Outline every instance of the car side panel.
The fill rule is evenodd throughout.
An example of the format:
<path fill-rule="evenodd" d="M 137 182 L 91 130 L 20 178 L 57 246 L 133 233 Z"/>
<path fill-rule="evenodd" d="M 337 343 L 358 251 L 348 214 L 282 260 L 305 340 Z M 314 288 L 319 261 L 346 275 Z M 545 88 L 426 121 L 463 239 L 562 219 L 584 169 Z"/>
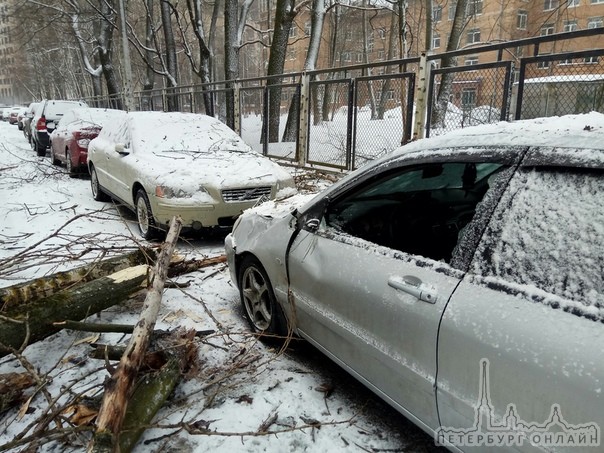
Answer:
<path fill-rule="evenodd" d="M 460 280 L 436 269 L 445 265 L 434 263 L 435 267 L 418 265 L 414 258 L 396 258 L 391 254 L 377 251 L 375 246 L 362 247 L 302 230 L 289 254 L 291 285 L 295 302 L 298 331 L 352 371 L 374 389 L 381 389 L 380 394 L 420 422 L 425 427 L 433 429 L 438 426 L 434 393 L 437 333 L 441 314 L 450 295 Z M 391 282 L 407 276 L 411 276 L 434 288 L 437 303 L 429 303 L 396 288 Z"/>
<path fill-rule="evenodd" d="M 604 428 L 604 354 L 602 348 L 604 341 L 604 324 L 576 316 L 517 295 L 510 295 L 466 279 L 455 292 L 444 314 L 439 335 L 439 356 L 437 386 L 437 395 L 441 426 L 468 429 L 475 427 L 484 375 L 481 360 L 488 359 L 488 393 L 490 406 L 493 410 L 494 423 L 503 423 L 512 404 L 518 418 L 526 422 L 543 424 L 552 421 L 552 406 L 559 405 L 561 415 L 568 424 L 577 425 L 594 422 Z M 508 445 L 500 451 L 547 451 L 533 446 L 528 441 L 520 445 Z M 468 450 L 491 452 L 494 446 L 486 445 Z M 584 451 L 575 447 L 557 447 L 556 451 Z"/>

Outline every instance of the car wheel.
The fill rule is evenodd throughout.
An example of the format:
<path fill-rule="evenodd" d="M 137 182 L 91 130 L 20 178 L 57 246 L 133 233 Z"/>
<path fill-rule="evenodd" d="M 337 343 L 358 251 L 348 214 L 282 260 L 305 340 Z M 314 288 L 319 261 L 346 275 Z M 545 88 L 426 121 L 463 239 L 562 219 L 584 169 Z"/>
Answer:
<path fill-rule="evenodd" d="M 109 198 L 102 190 L 98 180 L 98 176 L 95 168 L 92 164 L 90 169 L 91 175 L 91 187 L 93 199 L 97 201 L 108 201 Z"/>
<path fill-rule="evenodd" d="M 44 157 L 46 154 L 46 147 L 42 146 L 36 143 L 35 146 L 36 152 L 38 157 Z"/>
<path fill-rule="evenodd" d="M 143 189 L 139 189 L 136 194 L 135 201 L 136 215 L 140 233 L 143 238 L 148 239 L 152 239 L 157 236 L 158 229 L 153 217 L 152 211 L 148 197 Z"/>
<path fill-rule="evenodd" d="M 57 165 L 57 166 L 61 164 L 61 162 L 56 158 L 53 147 L 51 146 L 50 152 L 50 156 L 52 164 L 53 165 Z"/>
<path fill-rule="evenodd" d="M 262 265 L 255 257 L 246 256 L 241 264 L 238 276 L 241 299 L 246 318 L 255 332 L 283 336 L 287 335 L 287 324 L 285 317 L 281 308 L 275 297 L 273 289 L 269 279 Z"/>
<path fill-rule="evenodd" d="M 69 176 L 73 178 L 77 176 L 77 171 L 73 166 L 71 154 L 68 150 L 65 157 L 66 165 L 66 170 L 69 175 Z"/>

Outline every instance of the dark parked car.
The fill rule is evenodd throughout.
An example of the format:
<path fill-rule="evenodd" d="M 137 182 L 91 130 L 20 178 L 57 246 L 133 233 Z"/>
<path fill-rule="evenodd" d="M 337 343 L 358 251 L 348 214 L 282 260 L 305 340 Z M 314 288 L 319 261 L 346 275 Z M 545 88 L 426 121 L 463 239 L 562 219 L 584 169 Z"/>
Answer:
<path fill-rule="evenodd" d="M 76 108 L 65 113 L 56 129 L 51 133 L 51 160 L 54 165 L 65 164 L 70 176 L 74 176 L 81 172 L 87 172 L 88 143 L 97 136 L 105 123 L 113 118 L 121 116 L 126 112 L 119 110 L 92 108 Z"/>
<path fill-rule="evenodd" d="M 73 108 L 84 107 L 89 107 L 86 103 L 82 101 L 48 100 L 44 100 L 36 109 L 35 114 L 31 122 L 31 138 L 30 142 L 33 148 L 37 153 L 38 156 L 45 156 L 46 151 L 50 144 L 49 135 L 56 127 L 58 122 L 65 113 Z"/>
<path fill-rule="evenodd" d="M 257 334 L 299 335 L 313 344 L 445 446 L 455 451 L 490 452 L 602 451 L 600 432 L 604 425 L 604 157 L 604 114 L 594 113 L 471 127 L 442 136 L 413 142 L 357 170 L 312 199 L 264 203 L 241 214 L 225 244 L 232 281 L 238 286 L 244 313 Z"/>

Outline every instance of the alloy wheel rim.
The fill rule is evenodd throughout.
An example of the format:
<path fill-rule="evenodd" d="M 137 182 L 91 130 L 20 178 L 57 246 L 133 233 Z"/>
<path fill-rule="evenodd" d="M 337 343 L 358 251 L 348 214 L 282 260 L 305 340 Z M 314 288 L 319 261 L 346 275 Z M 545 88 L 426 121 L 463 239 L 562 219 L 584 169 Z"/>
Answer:
<path fill-rule="evenodd" d="M 147 234 L 149 227 L 149 217 L 147 207 L 144 200 L 141 196 L 137 203 L 137 218 L 140 230 L 143 235 Z"/>
<path fill-rule="evenodd" d="M 247 313 L 253 324 L 258 330 L 266 330 L 270 325 L 272 317 L 269 290 L 266 282 L 258 270 L 254 267 L 250 267 L 244 271 L 242 288 L 244 305 Z"/>

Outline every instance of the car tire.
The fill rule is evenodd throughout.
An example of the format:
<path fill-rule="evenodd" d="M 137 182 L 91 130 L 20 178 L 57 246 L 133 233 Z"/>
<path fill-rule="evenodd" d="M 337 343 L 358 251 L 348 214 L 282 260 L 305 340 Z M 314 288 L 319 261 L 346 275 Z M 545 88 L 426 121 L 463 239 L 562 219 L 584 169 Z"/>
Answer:
<path fill-rule="evenodd" d="M 140 233 L 143 238 L 149 240 L 158 236 L 158 229 L 154 219 L 152 211 L 148 197 L 143 189 L 139 189 L 136 194 L 135 199 L 135 212 Z"/>
<path fill-rule="evenodd" d="M 240 296 L 244 311 L 245 316 L 254 332 L 273 336 L 286 337 L 288 333 L 286 318 L 281 307 L 277 301 L 269 278 L 261 263 L 254 256 L 246 256 L 243 260 L 239 268 L 238 279 L 238 284 L 240 291 Z"/>
<path fill-rule="evenodd" d="M 61 163 L 56 157 L 52 146 L 51 145 L 50 152 L 50 157 L 52 165 L 54 165 L 59 166 Z"/>
<path fill-rule="evenodd" d="M 99 182 L 97 173 L 95 168 L 92 164 L 90 167 L 91 179 L 91 188 L 93 199 L 96 201 L 109 201 L 109 196 L 104 192 L 103 192 Z"/>
<path fill-rule="evenodd" d="M 76 168 L 73 166 L 71 153 L 67 150 L 65 158 L 66 166 L 66 170 L 69 176 L 69 177 L 74 178 L 78 176 L 78 172 Z"/>
<path fill-rule="evenodd" d="M 39 144 L 35 143 L 35 149 L 38 157 L 45 157 L 46 155 L 46 147 L 40 146 Z"/>

